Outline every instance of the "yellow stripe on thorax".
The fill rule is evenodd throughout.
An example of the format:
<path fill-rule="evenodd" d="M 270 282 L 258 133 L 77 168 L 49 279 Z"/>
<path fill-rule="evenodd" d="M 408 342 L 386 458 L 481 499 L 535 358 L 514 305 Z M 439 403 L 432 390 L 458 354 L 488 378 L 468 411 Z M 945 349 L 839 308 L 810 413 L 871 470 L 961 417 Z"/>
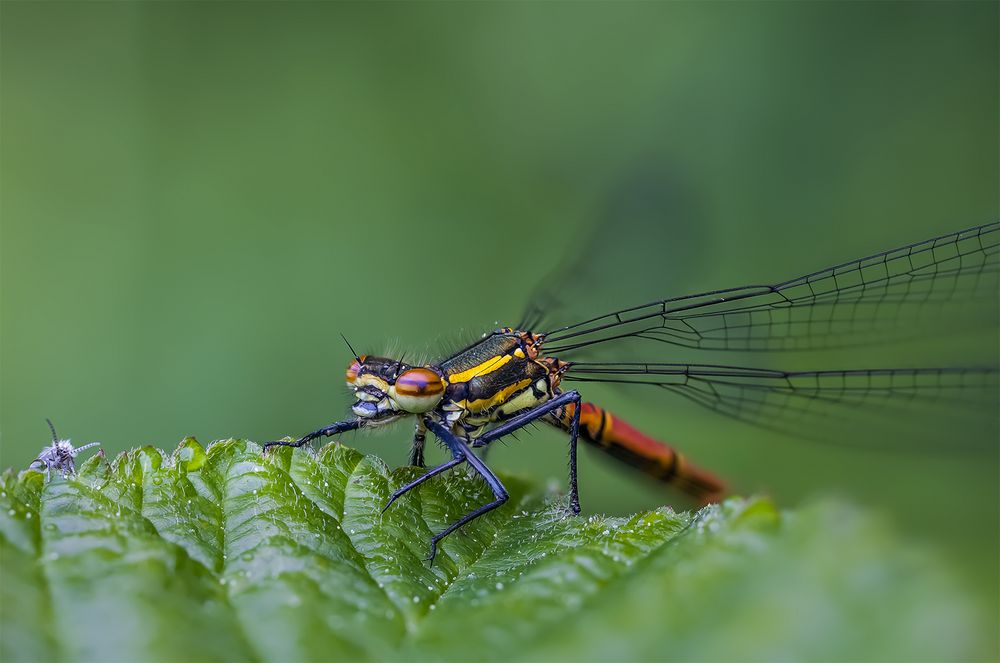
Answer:
<path fill-rule="evenodd" d="M 488 398 L 467 402 L 460 403 L 469 411 L 475 413 L 484 411 L 505 403 L 510 396 L 518 391 L 522 390 L 532 383 L 532 379 L 526 379 L 510 385 L 500 390 Z"/>
<path fill-rule="evenodd" d="M 447 380 L 451 384 L 466 382 L 473 378 L 487 374 L 499 369 L 511 360 L 513 355 L 509 355 L 495 356 L 480 364 L 464 371 L 447 376 Z"/>

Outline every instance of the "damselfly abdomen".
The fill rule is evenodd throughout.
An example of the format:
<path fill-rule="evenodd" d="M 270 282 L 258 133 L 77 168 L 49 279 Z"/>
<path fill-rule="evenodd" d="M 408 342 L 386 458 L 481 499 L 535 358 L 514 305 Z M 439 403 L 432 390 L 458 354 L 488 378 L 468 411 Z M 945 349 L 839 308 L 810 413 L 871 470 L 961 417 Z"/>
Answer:
<path fill-rule="evenodd" d="M 819 413 L 832 406 L 847 414 L 871 403 L 954 401 L 959 405 L 978 398 L 995 399 L 997 366 L 893 367 L 785 371 L 770 368 L 658 361 L 669 347 L 719 351 L 767 352 L 848 346 L 907 337 L 919 330 L 945 329 L 958 320 L 992 320 L 988 309 L 996 306 L 1000 223 L 991 223 L 865 257 L 773 285 L 747 286 L 657 301 L 544 331 L 536 329 L 544 311 L 534 308 L 519 326 L 498 329 L 441 361 L 416 367 L 395 359 L 356 354 L 345 375 L 355 397 L 353 416 L 292 441 L 267 444 L 299 447 L 317 438 L 414 417 L 411 462 L 422 467 L 425 438 L 428 431 L 445 445 L 453 458 L 396 491 L 385 506 L 435 475 L 465 463 L 487 482 L 495 499 L 458 519 L 431 539 L 431 560 L 441 539 L 472 520 L 502 505 L 509 498 L 503 484 L 474 451 L 541 420 L 569 433 L 569 504 L 574 514 L 580 511 L 577 481 L 577 442 L 580 438 L 646 474 L 673 485 L 703 503 L 720 499 L 726 490 L 722 480 L 692 464 L 673 449 L 594 404 L 583 402 L 580 391 L 564 389 L 569 381 L 652 385 L 728 416 L 767 426 L 779 427 L 782 421 Z M 645 352 L 651 361 L 598 362 L 573 360 L 589 347 L 626 347 L 632 352 Z"/>

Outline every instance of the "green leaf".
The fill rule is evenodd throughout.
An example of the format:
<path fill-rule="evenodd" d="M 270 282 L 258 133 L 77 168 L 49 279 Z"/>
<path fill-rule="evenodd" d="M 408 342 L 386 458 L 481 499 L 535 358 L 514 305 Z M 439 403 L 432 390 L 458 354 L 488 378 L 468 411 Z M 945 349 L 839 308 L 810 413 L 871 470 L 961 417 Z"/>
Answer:
<path fill-rule="evenodd" d="M 229 439 L 205 449 L 188 437 L 171 456 L 149 446 L 124 453 L 109 464 L 100 454 L 83 463 L 77 476 L 47 478 L 37 471 L 3 473 L 0 518 L 2 565 L 0 656 L 4 661 L 351 660 L 773 660 L 777 659 L 930 660 L 983 657 L 985 627 L 940 566 L 894 541 L 882 523 L 845 505 L 825 503 L 788 516 L 763 499 L 736 499 L 691 514 L 663 508 L 624 518 L 567 515 L 561 500 L 506 477 L 512 501 L 444 540 L 433 568 L 426 561 L 431 535 L 490 498 L 483 483 L 460 470 L 432 479 L 381 512 L 391 492 L 423 471 L 415 468 L 388 469 L 382 461 L 334 443 L 317 452 L 282 448 L 264 457 L 255 443 Z"/>

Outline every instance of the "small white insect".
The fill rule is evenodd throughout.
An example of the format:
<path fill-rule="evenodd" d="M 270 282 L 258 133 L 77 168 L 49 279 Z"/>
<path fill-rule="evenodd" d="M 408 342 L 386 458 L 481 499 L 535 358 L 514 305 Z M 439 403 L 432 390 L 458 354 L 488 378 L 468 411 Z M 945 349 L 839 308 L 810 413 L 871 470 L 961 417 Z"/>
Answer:
<path fill-rule="evenodd" d="M 36 459 L 30 464 L 29 469 L 35 469 L 43 471 L 48 475 L 54 470 L 60 471 L 64 477 L 76 472 L 74 457 L 85 450 L 100 445 L 98 441 L 74 448 L 69 439 L 60 440 L 51 421 L 46 419 L 52 433 L 52 445 L 44 447 Z"/>

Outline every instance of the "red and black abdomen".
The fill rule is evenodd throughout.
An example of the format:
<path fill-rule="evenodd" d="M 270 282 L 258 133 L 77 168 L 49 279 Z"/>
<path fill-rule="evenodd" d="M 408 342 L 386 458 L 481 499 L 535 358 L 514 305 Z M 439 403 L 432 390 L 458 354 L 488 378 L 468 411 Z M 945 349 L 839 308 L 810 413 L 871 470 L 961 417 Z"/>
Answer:
<path fill-rule="evenodd" d="M 726 490 L 725 483 L 713 474 L 691 464 L 673 448 L 648 436 L 621 419 L 594 404 L 582 402 L 580 416 L 580 437 L 586 441 L 633 467 L 652 477 L 670 484 L 695 498 L 702 504 L 720 501 Z M 575 407 L 571 404 L 548 419 L 549 423 L 569 431 Z"/>

